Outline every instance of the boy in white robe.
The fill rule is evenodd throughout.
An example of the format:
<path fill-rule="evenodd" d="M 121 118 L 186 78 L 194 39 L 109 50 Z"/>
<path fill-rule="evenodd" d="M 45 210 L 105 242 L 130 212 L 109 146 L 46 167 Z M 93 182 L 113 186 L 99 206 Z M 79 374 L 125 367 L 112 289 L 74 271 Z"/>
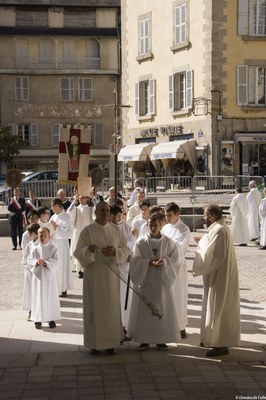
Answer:
<path fill-rule="evenodd" d="M 26 228 L 26 231 L 22 234 L 21 248 L 24 254 L 24 252 L 28 244 L 32 239 L 30 237 L 29 232 Z M 33 210 L 28 214 L 28 219 L 29 225 L 33 224 L 37 224 L 38 222 L 38 215 L 37 211 Z"/>
<path fill-rule="evenodd" d="M 57 277 L 58 259 L 56 247 L 50 243 L 50 234 L 48 228 L 42 227 L 44 228 L 39 228 L 38 232 L 39 244 L 32 249 L 27 263 L 32 272 L 32 290 L 31 313 L 31 319 L 34 321 L 36 329 L 41 329 L 43 322 L 48 322 L 50 328 L 55 328 L 56 326 L 55 320 L 61 320 L 60 304 L 58 296 L 58 284 Z"/>
<path fill-rule="evenodd" d="M 40 227 L 40 225 L 36 223 L 31 223 L 27 228 L 26 232 L 28 236 L 28 242 L 23 252 L 22 262 L 21 263 L 24 268 L 24 283 L 22 301 L 22 310 L 28 310 L 29 314 L 28 315 L 28 321 L 32 320 L 31 319 L 31 312 L 32 290 L 32 272 L 28 265 L 28 261 L 30 257 L 32 251 L 38 244 L 38 230 Z"/>
<path fill-rule="evenodd" d="M 180 219 L 180 208 L 176 203 L 172 202 L 165 205 L 165 211 L 166 219 L 168 223 L 162 228 L 162 233 L 173 240 L 176 244 L 179 254 L 180 268 L 178 276 L 175 282 L 174 289 L 176 297 L 176 303 L 177 315 L 179 323 L 181 338 L 183 339 L 187 338 L 186 327 L 188 323 L 187 312 L 188 286 L 188 282 L 187 269 L 185 257 L 189 246 L 190 238 L 190 230 L 188 226 Z"/>
<path fill-rule="evenodd" d="M 59 268 L 57 268 L 58 281 L 59 287 L 59 293 L 61 292 L 61 297 L 67 297 L 67 290 L 72 289 L 73 285 L 72 273 L 70 263 L 69 239 L 71 239 L 73 232 L 74 228 L 72 219 L 71 215 L 64 211 L 62 199 L 56 198 L 51 201 L 51 207 L 54 214 L 52 216 L 49 222 L 51 223 L 55 231 L 53 242 L 57 249 L 59 262 Z"/>
<path fill-rule="evenodd" d="M 261 203 L 259 207 L 259 213 L 261 220 L 261 233 L 259 250 L 266 250 L 266 189 L 265 187 L 263 191 L 264 197 L 264 198 L 261 202 Z"/>
<path fill-rule="evenodd" d="M 133 295 L 128 330 L 128 335 L 136 341 L 140 342 L 139 351 L 147 350 L 150 344 L 156 344 L 157 348 L 161 350 L 168 350 L 166 343 L 173 342 L 177 342 L 180 336 L 175 304 L 175 297 L 172 287 L 178 275 L 180 266 L 179 261 L 178 249 L 173 240 L 165 236 L 160 233 L 160 220 L 157 214 L 153 214 L 148 221 L 148 225 L 149 233 L 137 240 L 130 262 L 130 273 L 133 284 L 139 289 L 142 295 L 158 307 L 163 316 L 159 319 L 151 314 L 150 310 L 134 291 Z"/>
<path fill-rule="evenodd" d="M 52 225 L 49 221 L 50 217 L 50 212 L 48 208 L 46 207 L 41 207 L 37 210 L 39 218 L 38 223 L 40 226 L 41 227 L 45 227 L 49 229 L 50 235 L 50 239 L 52 242 L 55 233 L 54 229 Z"/>

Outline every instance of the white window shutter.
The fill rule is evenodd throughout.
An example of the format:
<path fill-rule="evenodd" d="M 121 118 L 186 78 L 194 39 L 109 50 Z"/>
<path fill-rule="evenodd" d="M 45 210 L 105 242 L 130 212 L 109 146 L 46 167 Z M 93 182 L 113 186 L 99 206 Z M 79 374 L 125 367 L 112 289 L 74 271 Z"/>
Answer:
<path fill-rule="evenodd" d="M 33 123 L 31 124 L 30 125 L 30 145 L 33 146 L 38 146 L 38 125 L 34 123 Z"/>
<path fill-rule="evenodd" d="M 186 103 L 185 107 L 189 109 L 193 108 L 192 107 L 192 103 L 193 85 L 193 75 L 191 70 L 187 70 L 189 71 L 186 71 Z"/>
<path fill-rule="evenodd" d="M 79 100 L 85 101 L 89 101 L 93 100 L 93 93 L 92 82 L 92 78 L 79 78 Z"/>
<path fill-rule="evenodd" d="M 151 34 L 150 19 L 147 19 L 145 22 L 145 53 L 147 53 L 151 52 Z"/>
<path fill-rule="evenodd" d="M 149 103 L 148 110 L 148 114 L 154 114 L 155 112 L 155 80 L 149 80 L 149 100 L 148 98 Z"/>
<path fill-rule="evenodd" d="M 23 95 L 22 93 L 23 99 L 24 100 L 29 100 L 29 78 L 27 77 L 23 77 L 22 80 L 22 87 Z"/>
<path fill-rule="evenodd" d="M 187 24 L 186 17 L 186 4 L 183 4 L 181 7 L 181 41 L 182 43 L 186 41 L 186 35 L 187 37 L 186 28 L 186 22 Z"/>
<path fill-rule="evenodd" d="M 51 124 L 51 145 L 54 146 L 58 146 L 59 144 L 59 131 L 60 129 L 58 124 Z"/>
<path fill-rule="evenodd" d="M 135 86 L 135 115 L 138 116 L 139 116 L 139 99 L 140 101 L 139 96 L 139 83 L 136 83 Z"/>
<path fill-rule="evenodd" d="M 11 134 L 14 135 L 18 134 L 17 133 L 16 124 L 14 123 L 8 123 L 7 125 L 9 129 Z"/>
<path fill-rule="evenodd" d="M 174 111 L 174 75 L 170 75 L 169 78 L 169 104 L 168 102 L 169 111 Z"/>
<path fill-rule="evenodd" d="M 238 65 L 237 68 L 237 104 L 240 105 L 247 105 L 248 103 L 248 66 L 246 65 Z"/>
<path fill-rule="evenodd" d="M 103 144 L 103 125 L 101 124 L 94 124 L 93 131 L 93 145 L 98 146 L 102 146 Z"/>
<path fill-rule="evenodd" d="M 248 20 L 248 16 L 249 0 L 238 0 L 238 35 L 248 35 L 248 24 L 249 26 Z"/>

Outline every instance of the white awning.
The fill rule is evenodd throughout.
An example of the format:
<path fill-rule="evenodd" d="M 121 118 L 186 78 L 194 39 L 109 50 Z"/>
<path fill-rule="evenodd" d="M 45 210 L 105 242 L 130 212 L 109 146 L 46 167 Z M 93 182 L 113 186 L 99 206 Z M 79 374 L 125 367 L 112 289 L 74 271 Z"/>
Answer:
<path fill-rule="evenodd" d="M 143 142 L 145 143 L 140 143 L 126 146 L 121 149 L 118 155 L 118 161 L 146 161 L 147 159 L 150 155 L 152 148 L 157 144 L 155 143 L 151 143 Z"/>
<path fill-rule="evenodd" d="M 179 140 L 167 142 L 159 143 L 156 147 L 152 149 L 151 154 L 151 160 L 166 159 L 178 159 L 183 158 L 185 154 L 193 168 L 195 168 L 196 164 L 196 153 L 195 148 L 196 144 L 194 139 L 190 139 L 188 140 Z"/>

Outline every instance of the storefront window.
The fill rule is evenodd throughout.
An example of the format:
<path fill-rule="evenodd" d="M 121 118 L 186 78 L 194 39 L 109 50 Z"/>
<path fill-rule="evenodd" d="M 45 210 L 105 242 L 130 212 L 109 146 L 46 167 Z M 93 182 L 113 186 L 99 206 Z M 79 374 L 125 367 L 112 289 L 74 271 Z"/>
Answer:
<path fill-rule="evenodd" d="M 254 143 L 242 143 L 242 174 L 247 174 L 251 176 L 262 176 L 266 175 L 266 144 Z"/>

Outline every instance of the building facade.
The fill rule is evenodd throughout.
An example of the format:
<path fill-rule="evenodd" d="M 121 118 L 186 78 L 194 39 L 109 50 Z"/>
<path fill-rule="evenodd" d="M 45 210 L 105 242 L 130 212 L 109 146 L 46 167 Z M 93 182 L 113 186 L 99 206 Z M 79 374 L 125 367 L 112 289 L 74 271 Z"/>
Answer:
<path fill-rule="evenodd" d="M 154 144 L 150 157 L 149 172 L 153 175 L 262 175 L 266 175 L 266 107 L 265 90 L 266 54 L 264 50 L 266 38 L 266 3 L 262 0 L 166 0 L 163 5 L 159 2 L 151 0 L 130 2 L 121 0 L 122 39 L 122 101 L 126 104 L 132 104 L 132 108 L 123 110 L 123 142 L 124 146 L 148 142 Z M 137 176 L 148 171 L 140 160 L 124 164 L 124 173 L 128 175 L 128 165 Z M 194 147 L 192 159 L 187 150 L 182 156 L 181 143 L 189 142 Z"/>
<path fill-rule="evenodd" d="M 18 133 L 22 146 L 15 166 L 22 171 L 34 171 L 58 168 L 59 125 L 88 125 L 92 127 L 89 169 L 100 167 L 104 169 L 107 175 L 112 168 L 113 158 L 109 148 L 114 130 L 114 112 L 112 107 L 103 107 L 114 103 L 113 90 L 120 91 L 120 2 L 116 0 L 72 1 L 68 0 L 30 1 L 16 1 L 8 0 L 0 2 L 0 122 L 1 126 L 9 126 L 11 133 Z"/>

